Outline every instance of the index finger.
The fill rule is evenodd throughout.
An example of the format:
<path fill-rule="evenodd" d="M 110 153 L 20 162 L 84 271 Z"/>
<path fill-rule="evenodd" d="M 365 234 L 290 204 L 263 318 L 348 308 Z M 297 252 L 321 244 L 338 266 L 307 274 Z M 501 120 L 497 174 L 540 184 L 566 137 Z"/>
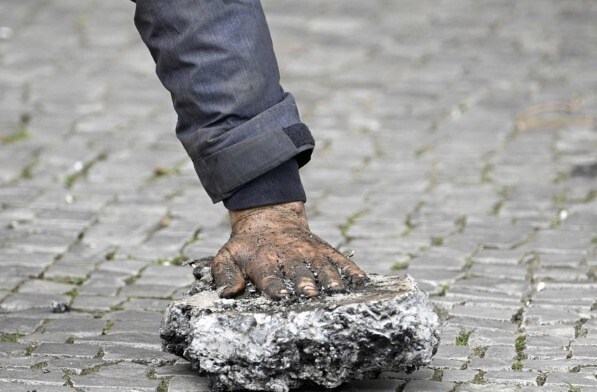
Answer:
<path fill-rule="evenodd" d="M 217 289 L 221 298 L 229 298 L 234 297 L 242 293 L 245 287 L 245 279 L 240 269 L 235 262 L 233 257 L 226 247 L 222 247 L 213 259 L 212 268 L 212 275 L 216 284 Z"/>

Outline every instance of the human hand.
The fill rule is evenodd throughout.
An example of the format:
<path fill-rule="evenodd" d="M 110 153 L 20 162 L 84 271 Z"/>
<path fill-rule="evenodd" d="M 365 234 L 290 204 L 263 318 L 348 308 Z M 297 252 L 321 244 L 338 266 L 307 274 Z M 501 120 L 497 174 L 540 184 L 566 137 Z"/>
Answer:
<path fill-rule="evenodd" d="M 219 251 L 213 260 L 212 272 L 220 297 L 225 298 L 235 297 L 244 291 L 247 278 L 251 280 L 259 290 L 276 301 L 292 294 L 283 281 L 287 279 L 293 283 L 295 293 L 311 297 L 317 296 L 321 289 L 330 292 L 341 292 L 346 290 L 341 274 L 350 285 L 356 286 L 364 284 L 368 279 L 365 273 L 353 262 L 344 256 L 327 243 L 310 232 L 302 201 L 287 203 L 230 212 L 232 231 L 230 239 Z"/>

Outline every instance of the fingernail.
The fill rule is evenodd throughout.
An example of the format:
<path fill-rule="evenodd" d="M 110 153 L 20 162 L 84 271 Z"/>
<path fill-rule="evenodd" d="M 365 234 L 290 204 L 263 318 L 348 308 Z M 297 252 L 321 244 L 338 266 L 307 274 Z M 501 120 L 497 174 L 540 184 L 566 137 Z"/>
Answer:
<path fill-rule="evenodd" d="M 283 289 L 279 291 L 279 294 L 282 295 L 287 295 L 289 294 L 288 290 L 284 289 Z"/>
<path fill-rule="evenodd" d="M 313 286 L 304 286 L 303 289 L 304 292 L 313 292 L 317 293 L 317 289 Z"/>
<path fill-rule="evenodd" d="M 228 286 L 226 285 L 223 286 L 216 289 L 218 296 L 218 297 L 223 298 L 229 298 L 231 295 L 230 291 L 229 293 L 228 290 Z"/>
<path fill-rule="evenodd" d="M 303 289 L 303 293 L 308 297 L 314 297 L 318 295 L 319 293 L 315 287 L 311 286 L 305 286 Z"/>
<path fill-rule="evenodd" d="M 341 285 L 337 282 L 332 282 L 330 285 L 331 288 L 339 287 Z"/>

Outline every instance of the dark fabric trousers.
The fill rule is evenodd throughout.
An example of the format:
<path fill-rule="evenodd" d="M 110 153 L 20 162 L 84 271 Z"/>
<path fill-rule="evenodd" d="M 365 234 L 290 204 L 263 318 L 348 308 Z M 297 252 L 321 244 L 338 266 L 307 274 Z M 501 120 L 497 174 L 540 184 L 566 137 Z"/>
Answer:
<path fill-rule="evenodd" d="M 259 0 L 136 0 L 135 24 L 156 63 L 156 72 L 164 86 L 170 91 L 178 118 L 176 133 L 193 162 L 201 182 L 214 203 L 223 200 L 228 208 L 237 209 L 305 199 L 297 169 L 309 161 L 314 141 L 307 127 L 301 123 L 293 96 L 282 89 L 279 80 L 279 72 L 268 27 Z"/>

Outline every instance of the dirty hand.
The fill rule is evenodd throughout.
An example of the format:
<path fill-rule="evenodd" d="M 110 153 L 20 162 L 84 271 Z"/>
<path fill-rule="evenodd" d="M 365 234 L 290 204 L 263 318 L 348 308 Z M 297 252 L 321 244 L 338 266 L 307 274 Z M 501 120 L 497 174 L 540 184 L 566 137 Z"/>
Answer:
<path fill-rule="evenodd" d="M 251 280 L 260 291 L 276 300 L 291 295 L 283 280 L 287 279 L 293 283 L 295 292 L 310 297 L 318 296 L 320 288 L 329 292 L 340 292 L 346 290 L 340 274 L 352 285 L 361 285 L 368 280 L 366 274 L 355 264 L 337 251 L 327 243 L 310 232 L 302 202 L 293 202 L 230 212 L 232 230 L 231 237 L 214 258 L 212 266 L 212 273 L 221 298 L 230 298 L 241 294 L 245 287 L 245 277 Z"/>

